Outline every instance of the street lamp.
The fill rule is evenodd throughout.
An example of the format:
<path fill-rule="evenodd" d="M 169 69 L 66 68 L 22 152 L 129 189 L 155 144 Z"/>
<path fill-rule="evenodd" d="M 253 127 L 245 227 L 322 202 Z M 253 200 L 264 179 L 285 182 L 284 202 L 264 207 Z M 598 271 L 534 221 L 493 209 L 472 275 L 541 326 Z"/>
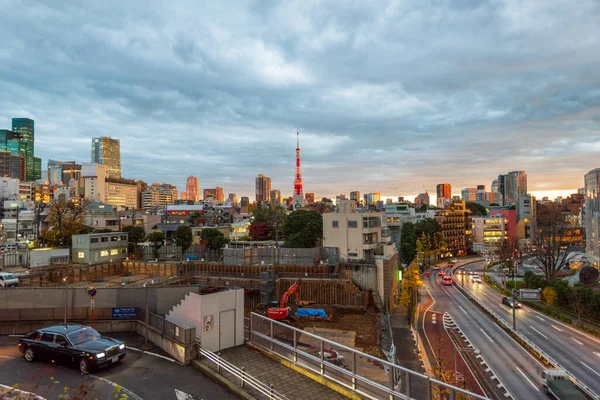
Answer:
<path fill-rule="evenodd" d="M 148 282 L 146 282 L 142 285 L 145 289 L 145 323 L 146 327 L 145 338 L 145 349 L 148 349 L 149 324 L 149 305 L 148 286 Z M 153 279 L 150 283 L 152 284 L 154 283 Z"/>
<path fill-rule="evenodd" d="M 64 295 L 65 299 L 64 304 L 64 323 L 66 326 L 67 322 L 67 315 L 68 295 L 68 283 L 67 276 L 64 276 L 62 280 L 64 284 L 65 289 L 65 293 Z"/>
<path fill-rule="evenodd" d="M 455 386 L 457 386 L 457 372 L 458 374 L 457 367 L 457 360 L 456 353 L 458 352 L 460 353 L 465 352 L 472 352 L 476 355 L 480 355 L 480 351 L 478 349 L 474 348 L 466 347 L 462 347 L 464 348 L 455 348 L 456 350 L 454 353 L 454 370 Z"/>

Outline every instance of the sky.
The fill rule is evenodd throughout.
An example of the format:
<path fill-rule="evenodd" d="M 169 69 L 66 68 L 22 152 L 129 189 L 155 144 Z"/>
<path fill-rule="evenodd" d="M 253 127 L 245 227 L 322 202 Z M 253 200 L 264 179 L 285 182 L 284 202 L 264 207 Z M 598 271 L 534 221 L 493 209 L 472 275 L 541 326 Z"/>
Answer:
<path fill-rule="evenodd" d="M 0 7 L 7 11 L 0 26 L 0 128 L 11 128 L 11 117 L 29 117 L 36 120 L 36 156 L 42 157 L 44 169 L 48 159 L 90 162 L 91 137 L 108 136 L 120 138 L 123 176 L 153 182 L 168 182 L 183 190 L 187 175 L 198 175 L 201 188 L 222 186 L 225 192 L 254 198 L 254 179 L 260 172 L 272 177 L 272 188 L 291 196 L 294 181 L 296 130 L 300 132 L 304 188 L 320 197 L 343 193 L 379 191 L 384 196 L 412 196 L 443 182 L 451 183 L 456 195 L 463 188 L 483 184 L 488 188 L 498 175 L 515 169 L 527 171 L 529 190 L 538 194 L 571 192 L 583 185 L 583 174 L 600 166 L 600 1 L 537 0 L 297 1 L 131 1 L 73 2 L 0 0 Z"/>

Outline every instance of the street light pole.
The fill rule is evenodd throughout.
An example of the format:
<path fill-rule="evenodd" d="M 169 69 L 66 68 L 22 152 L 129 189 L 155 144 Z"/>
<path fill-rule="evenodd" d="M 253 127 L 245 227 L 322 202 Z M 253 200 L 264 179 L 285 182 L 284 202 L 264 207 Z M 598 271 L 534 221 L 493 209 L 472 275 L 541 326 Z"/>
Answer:
<path fill-rule="evenodd" d="M 149 304 L 148 297 L 148 286 L 147 282 L 143 285 L 145 289 L 145 323 L 146 327 L 145 338 L 145 349 L 148 349 L 148 345 L 149 325 L 149 312 L 148 308 Z"/>
<path fill-rule="evenodd" d="M 68 297 L 68 282 L 67 278 L 69 277 L 65 277 L 62 279 L 65 286 L 65 290 L 64 299 L 65 297 L 64 306 L 64 323 L 66 326 L 67 322 L 67 317 Z"/>

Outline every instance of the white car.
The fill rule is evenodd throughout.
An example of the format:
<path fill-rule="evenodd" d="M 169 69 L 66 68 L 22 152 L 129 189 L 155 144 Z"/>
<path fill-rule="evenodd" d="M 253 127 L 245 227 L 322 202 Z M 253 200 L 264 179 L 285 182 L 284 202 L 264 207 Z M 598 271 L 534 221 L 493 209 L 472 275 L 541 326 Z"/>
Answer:
<path fill-rule="evenodd" d="M 0 287 L 14 287 L 18 286 L 19 281 L 18 277 L 14 274 L 5 272 L 0 272 Z"/>
<path fill-rule="evenodd" d="M 474 277 L 473 275 L 472 282 L 475 283 L 481 283 L 481 278 L 479 276 L 475 275 Z"/>

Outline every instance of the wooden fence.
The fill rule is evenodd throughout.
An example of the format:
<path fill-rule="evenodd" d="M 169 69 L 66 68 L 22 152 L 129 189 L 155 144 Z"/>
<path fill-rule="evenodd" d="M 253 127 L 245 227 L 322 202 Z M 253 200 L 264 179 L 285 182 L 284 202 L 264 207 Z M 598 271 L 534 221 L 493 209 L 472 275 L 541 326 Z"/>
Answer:
<path fill-rule="evenodd" d="M 280 298 L 287 289 L 296 281 L 300 281 L 299 294 L 299 299 L 303 301 L 314 301 L 316 304 L 361 307 L 367 307 L 371 301 L 371 293 L 360 289 L 350 281 L 346 280 L 301 279 L 278 279 L 276 282 L 276 298 Z"/>

